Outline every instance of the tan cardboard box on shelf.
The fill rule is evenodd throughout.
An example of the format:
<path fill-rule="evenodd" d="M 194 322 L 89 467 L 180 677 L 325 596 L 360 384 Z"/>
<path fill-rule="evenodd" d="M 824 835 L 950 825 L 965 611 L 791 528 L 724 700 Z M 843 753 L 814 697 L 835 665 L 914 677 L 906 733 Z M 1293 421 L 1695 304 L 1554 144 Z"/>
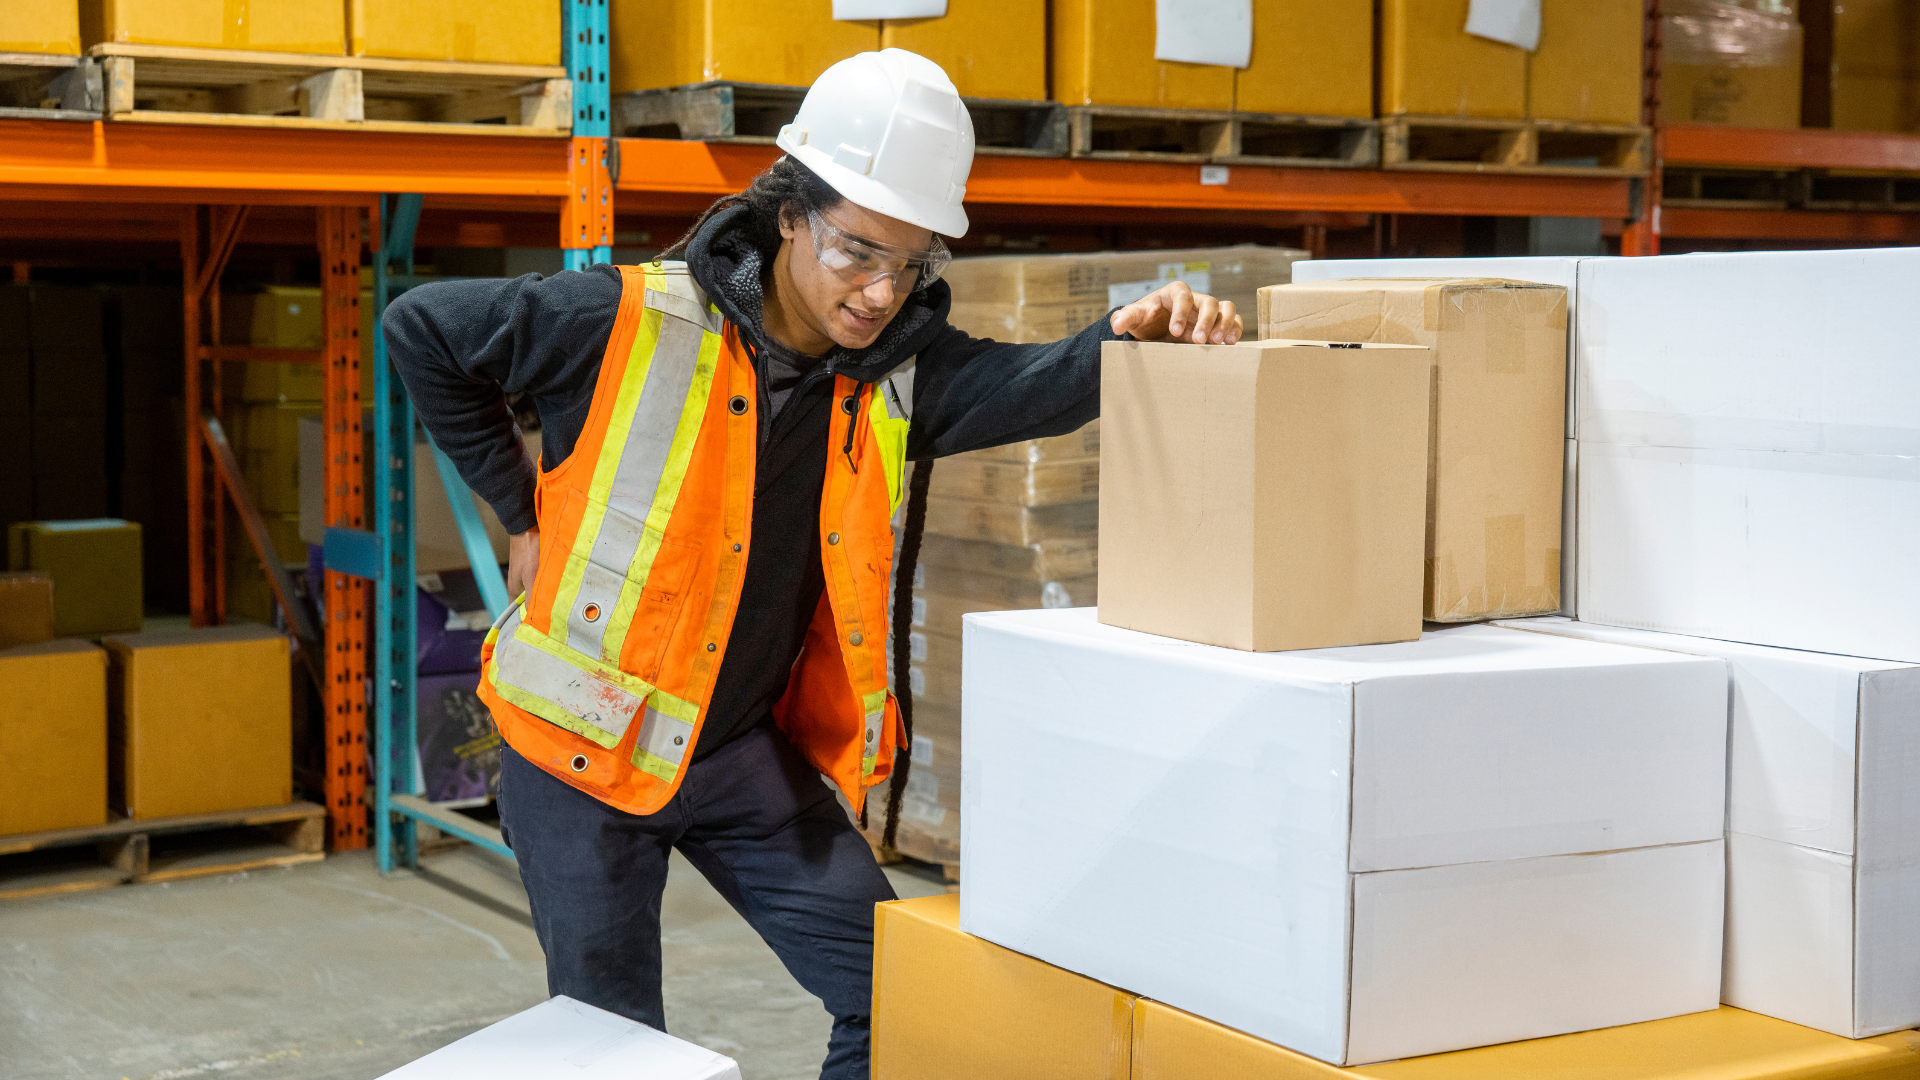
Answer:
<path fill-rule="evenodd" d="M 1373 5 L 1371 0 L 1253 0 L 1253 39 L 1249 66 L 1235 72 L 1235 110 L 1250 112 L 1358 117 L 1372 117 Z"/>
<path fill-rule="evenodd" d="M 1526 113 L 1526 50 L 1464 32 L 1471 0 L 1382 0 L 1380 7 L 1379 48 L 1379 105 L 1382 115 L 1458 116 L 1464 118 L 1521 119 Z"/>
<path fill-rule="evenodd" d="M 54 582 L 55 631 L 62 636 L 88 637 L 140 628 L 143 618 L 141 525 L 119 519 L 102 518 L 59 521 L 16 522 L 9 526 L 8 569 L 45 571 Z"/>
<path fill-rule="evenodd" d="M 1093 501 L 1042 507 L 1024 507 L 979 500 L 944 498 L 929 501 L 925 530 L 941 535 L 1013 545 L 1028 545 L 1052 540 L 1081 538 L 1097 532 L 1100 503 Z"/>
<path fill-rule="evenodd" d="M 1663 123 L 1711 123 L 1747 127 L 1798 128 L 1801 118 L 1804 34 L 1793 14 L 1764 13 L 1719 0 L 1669 0 L 1664 11 L 1660 118 Z"/>
<path fill-rule="evenodd" d="M 970 456 L 979 460 L 1006 461 L 1035 464 L 1058 459 L 1098 458 L 1099 454 L 1099 421 L 1095 419 L 1069 435 L 1024 441 L 975 451 Z"/>
<path fill-rule="evenodd" d="M 929 495 L 986 500 L 1024 506 L 1046 506 L 1097 499 L 1099 491 L 1099 461 L 1097 457 L 1030 464 L 980 459 L 971 454 L 961 454 L 942 460 L 934 471 L 929 486 Z"/>
<path fill-rule="evenodd" d="M 105 824 L 108 814 L 107 735 L 107 654 L 97 645 L 74 639 L 59 639 L 0 649 L 0 686 L 5 686 L 8 701 L 0 716 L 0 835 Z"/>
<path fill-rule="evenodd" d="M 1154 59 L 1156 0 L 1049 0 L 1052 18 L 1051 66 L 1054 99 L 1064 104 L 1223 110 L 1232 109 L 1235 68 L 1163 61 Z"/>
<path fill-rule="evenodd" d="M 1920 128 L 1920 6 L 1906 0 L 1849 0 L 1833 7 L 1831 126 L 1835 129 L 1910 132 Z"/>
<path fill-rule="evenodd" d="M 611 93 L 716 81 L 808 86 L 831 65 L 850 56 L 879 48 L 880 33 L 877 21 L 833 21 L 831 0 L 794 0 L 776 5 L 744 0 L 613 0 L 610 13 Z"/>
<path fill-rule="evenodd" d="M 881 24 L 880 48 L 902 48 L 922 55 L 942 66 L 962 96 L 995 99 L 1046 100 L 1047 33 L 1045 4 L 1039 0 L 968 0 L 964 3 L 946 5 L 946 14 L 935 18 L 889 19 Z"/>
<path fill-rule="evenodd" d="M 215 812 L 285 804 L 291 800 L 291 743 L 289 649 L 287 636 L 266 626 L 236 624 L 218 627 L 138 633 L 108 637 L 103 641 L 111 657 L 111 778 L 114 803 L 136 819 Z"/>
<path fill-rule="evenodd" d="M 1541 119 L 1612 124 L 1640 124 L 1642 117 L 1644 11 L 1632 3 L 1597 3 L 1592 0 L 1543 0 L 1539 46 L 1527 59 L 1528 116 Z"/>
<path fill-rule="evenodd" d="M 1097 542 L 1096 538 L 1051 540 L 1025 546 L 1000 544 L 930 534 L 923 536 L 919 565 L 930 568 L 959 570 L 1039 581 L 1052 581 L 1093 576 L 1097 571 Z"/>
<path fill-rule="evenodd" d="M 1243 245 L 1213 248 L 1150 250 L 1074 254 L 986 256 L 955 260 L 944 273 L 956 305 L 997 305 L 1023 308 L 1057 305 L 1100 307 L 1095 314 L 1068 332 L 1077 332 L 1106 310 L 1129 303 L 1174 280 L 1186 281 L 1193 290 L 1237 303 L 1244 318 L 1250 316 L 1259 288 L 1291 280 L 1292 263 L 1310 257 L 1310 252 L 1295 249 Z M 1036 317 L 1023 311 L 1018 317 L 1031 321 Z"/>
<path fill-rule="evenodd" d="M 243 5 L 230 0 L 80 0 L 80 28 L 86 46 L 107 42 L 258 51 L 344 55 L 346 39 L 345 6 L 338 0 L 249 0 Z"/>
<path fill-rule="evenodd" d="M 409 0 L 405 4 L 387 0 L 347 0 L 350 52 L 357 56 L 529 65 L 561 64 L 562 21 L 560 7 L 546 0 Z"/>
<path fill-rule="evenodd" d="M 0 572 L 0 650 L 48 641 L 56 637 L 52 576 L 42 571 Z"/>
<path fill-rule="evenodd" d="M 1556 611 L 1559 605 L 1562 487 L 1564 482 L 1567 308 L 1565 288 L 1496 279 L 1356 279 L 1286 285 L 1261 291 L 1261 334 L 1278 337 L 1395 342 L 1431 347 L 1436 374 L 1431 426 L 1424 617 L 1432 621 L 1454 622 Z"/>
<path fill-rule="evenodd" d="M 1100 572 L 1100 621 L 1116 626 L 1244 650 L 1266 651 L 1405 641 L 1421 636 L 1420 597 L 1431 351 L 1419 345 L 1266 341 L 1225 346 L 1110 341 L 1103 346 Z"/>
<path fill-rule="evenodd" d="M 1061 580 L 922 565 L 916 568 L 914 587 L 916 591 L 999 605 L 1001 609 L 1048 607 L 1093 606 L 1097 593 L 1096 578 L 1089 576 Z"/>
<path fill-rule="evenodd" d="M 8 16 L 0 26 L 0 52 L 7 52 L 76 55 L 80 52 L 80 35 L 76 0 L 10 0 Z"/>

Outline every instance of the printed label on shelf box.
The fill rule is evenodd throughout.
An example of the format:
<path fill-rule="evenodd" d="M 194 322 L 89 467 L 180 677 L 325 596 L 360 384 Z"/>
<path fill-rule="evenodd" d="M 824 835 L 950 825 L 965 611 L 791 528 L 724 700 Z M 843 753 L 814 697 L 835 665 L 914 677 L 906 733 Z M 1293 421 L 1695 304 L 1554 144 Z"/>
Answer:
<path fill-rule="evenodd" d="M 1158 268 L 1158 276 L 1151 280 L 1112 284 L 1108 286 L 1108 306 L 1113 309 L 1139 300 L 1172 281 L 1184 281 L 1195 293 L 1211 293 L 1211 262 L 1197 262 L 1161 264 Z"/>
<path fill-rule="evenodd" d="M 1246 68 L 1250 61 L 1252 34 L 1252 0 L 1156 0 L 1154 58 L 1158 60 Z"/>

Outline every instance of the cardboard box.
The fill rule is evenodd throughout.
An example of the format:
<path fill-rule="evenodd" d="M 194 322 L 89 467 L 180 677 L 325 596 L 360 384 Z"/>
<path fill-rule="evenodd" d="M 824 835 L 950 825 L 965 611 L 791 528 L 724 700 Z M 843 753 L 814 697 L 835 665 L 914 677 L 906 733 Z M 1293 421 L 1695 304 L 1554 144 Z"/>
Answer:
<path fill-rule="evenodd" d="M 959 720 L 958 707 L 948 708 L 917 700 L 914 705 L 913 764 L 902 800 L 894 847 L 902 855 L 928 862 L 958 867 L 961 838 Z M 867 833 L 876 842 L 883 840 L 884 821 L 870 817 Z"/>
<path fill-rule="evenodd" d="M 1910 933 L 1911 913 L 1920 909 L 1920 801 L 1911 797 L 1912 764 L 1920 755 L 1920 666 L 1550 619 L 1504 621 L 1511 628 L 1724 659 L 1731 675 L 1728 801 L 1730 911 L 1723 999 L 1730 1004 L 1854 1038 L 1920 1026 L 1920 940 Z"/>
<path fill-rule="evenodd" d="M 1673 0 L 1664 8 L 1660 119 L 1664 123 L 1712 123 L 1748 127 L 1799 127 L 1804 35 L 1793 14 L 1765 13 L 1724 0 Z"/>
<path fill-rule="evenodd" d="M 732 1060 L 619 1015 L 561 996 L 557 996 L 467 1036 L 383 1076 L 382 1080 L 519 1080 L 524 1077 L 566 1075 L 585 1080 L 644 1077 L 648 1080 L 740 1080 L 740 1070 Z"/>
<path fill-rule="evenodd" d="M 1154 60 L 1156 5 L 1152 0 L 1050 0 L 1052 27 L 1051 65 L 1054 100 L 1070 105 L 1093 105 L 1224 110 L 1232 109 L 1235 68 Z"/>
<path fill-rule="evenodd" d="M 880 904 L 875 908 L 872 1076 L 877 1080 L 943 1080 L 950 1077 L 1047 1077 L 1107 1080 L 1130 1077 L 1133 995 L 960 932 L 960 898 L 950 894 Z"/>
<path fill-rule="evenodd" d="M 808 86 L 833 63 L 880 46 L 879 24 L 873 21 L 833 21 L 831 0 L 808 0 L 772 5 L 746 0 L 612 0 L 610 41 L 612 93 L 717 81 Z"/>
<path fill-rule="evenodd" d="M 76 0 L 12 0 L 6 24 L 0 27 L 0 52 L 78 55 L 81 48 Z"/>
<path fill-rule="evenodd" d="M 282 805 L 291 801 L 291 719 L 288 638 L 268 626 L 235 625 L 110 636 L 103 641 L 110 655 L 111 753 L 113 800 L 133 818 L 144 819 Z"/>
<path fill-rule="evenodd" d="M 943 635 L 956 640 L 961 637 L 963 616 L 971 613 L 1022 609 L 994 601 L 952 596 L 928 592 L 916 592 L 910 599 L 911 627 L 929 634 Z M 1058 608 L 1091 606 L 1093 595 L 1074 596 L 1065 583 L 1053 583 L 1062 587 L 1058 595 L 1061 601 L 1051 606 Z"/>
<path fill-rule="evenodd" d="M 1356 117 L 1372 117 L 1373 6 L 1370 0 L 1253 0 L 1253 48 L 1248 67 L 1235 72 L 1235 109 L 1240 111 Z"/>
<path fill-rule="evenodd" d="M 1005 545 L 929 534 L 923 537 L 919 562 L 921 566 L 974 572 L 1042 582 L 1093 576 L 1097 571 L 1097 541 L 1089 539 L 1052 540 L 1028 546 Z"/>
<path fill-rule="evenodd" d="M 529 65 L 562 64 L 561 45 L 563 37 L 560 6 L 541 0 L 348 0 L 350 54 L 360 56 Z"/>
<path fill-rule="evenodd" d="M 49 641 L 56 637 L 53 596 L 53 581 L 51 575 L 43 571 L 0 572 L 0 650 Z"/>
<path fill-rule="evenodd" d="M 0 707 L 0 792 L 0 835 L 99 825 L 107 821 L 107 667 L 105 651 L 88 642 L 63 638 L 0 649 L 0 686 L 6 686 L 6 703 Z"/>
<path fill-rule="evenodd" d="M 1423 616 L 1432 621 L 1453 622 L 1556 611 L 1560 606 L 1561 516 L 1565 450 L 1567 296 L 1562 288 L 1496 279 L 1408 279 L 1299 283 L 1261 290 L 1261 337 L 1410 343 L 1431 348 L 1435 371 L 1428 481 Z"/>
<path fill-rule="evenodd" d="M 1831 104 L 1831 127 L 1844 130 L 1911 131 L 1920 128 L 1920 9 L 1906 0 L 1851 0 L 1833 6 Z"/>
<path fill-rule="evenodd" d="M 1021 608 L 1091 606 L 1096 602 L 1097 577 L 1089 576 L 1055 580 L 922 565 L 916 567 L 914 587 L 917 592 L 931 593 L 989 604 L 996 610 Z"/>
<path fill-rule="evenodd" d="M 925 527 L 928 533 L 1014 545 L 1029 545 L 1053 540 L 1085 538 L 1097 534 L 1100 503 L 1093 501 L 1044 507 L 1024 507 L 981 500 L 944 498 L 929 501 Z"/>
<path fill-rule="evenodd" d="M 1920 368 L 1902 359 L 1912 352 L 1905 281 L 1920 273 L 1920 251 L 1895 250 L 1710 254 L 1582 262 L 1579 309 L 1579 617 L 1584 621 L 1855 656 L 1920 663 L 1920 506 Z"/>
<path fill-rule="evenodd" d="M 1036 323 L 1043 317 L 1025 309 L 1041 306 L 1077 307 L 1092 312 L 1082 321 L 1075 315 L 1075 333 L 1109 310 L 1130 303 L 1175 280 L 1186 281 L 1193 290 L 1235 303 L 1249 321 L 1261 287 L 1291 281 L 1291 266 L 1310 254 L 1298 249 L 1241 245 L 1232 247 L 1091 253 L 1087 254 L 982 256 L 955 260 L 943 273 L 957 305 L 991 305 L 1021 308 L 1015 318 Z"/>
<path fill-rule="evenodd" d="M 1528 114 L 1534 118 L 1613 124 L 1640 124 L 1642 119 L 1644 11 L 1629 3 L 1596 3 L 1591 0 L 1542 0 L 1540 46 L 1528 56 Z"/>
<path fill-rule="evenodd" d="M 965 621 L 962 929 L 1013 949 L 1336 1064 L 1365 1063 L 1646 1020 L 1716 1007 L 1721 956 L 1727 670 L 1724 661 L 1480 626 L 1447 627 L 1405 644 L 1261 655 L 1167 640 L 1100 624 L 1090 611 L 978 614 Z M 1058 836 L 1078 837 L 1073 855 L 1062 858 Z"/>
<path fill-rule="evenodd" d="M 62 636 L 88 637 L 140 628 L 143 619 L 141 525 L 118 519 L 104 518 L 63 521 L 16 522 L 9 527 L 9 570 L 44 570 L 54 581 L 55 631 Z"/>
<path fill-rule="evenodd" d="M 1264 651 L 1413 640 L 1421 636 L 1420 595 L 1431 352 L 1418 345 L 1348 345 L 1272 340 L 1213 346 L 1118 341 L 1103 345 L 1101 394 L 1103 426 L 1100 553 L 1101 620 L 1111 625 L 1234 648 Z"/>
<path fill-rule="evenodd" d="M 318 54 L 343 55 L 345 44 L 345 6 L 338 0 L 248 0 L 244 6 L 225 0 L 80 0 L 81 37 L 88 46 L 106 42 Z"/>
<path fill-rule="evenodd" d="M 1465 33 L 1470 0 L 1380 0 L 1379 107 L 1382 115 L 1408 114 L 1518 120 L 1526 115 L 1527 52 L 1515 46 Z"/>
<path fill-rule="evenodd" d="M 1047 68 L 1047 20 L 1044 0 L 970 0 L 964 3 L 949 3 L 942 17 L 915 19 L 889 19 L 881 24 L 880 48 L 904 48 L 936 62 L 947 74 L 963 97 L 1045 101 Z"/>
<path fill-rule="evenodd" d="M 971 456 L 981 460 L 1013 462 L 1035 464 L 1060 459 L 1097 458 L 1099 454 L 1099 420 L 1095 419 L 1074 432 L 1067 435 L 1019 442 L 973 451 Z"/>
<path fill-rule="evenodd" d="M 930 495 L 984 500 L 1028 506 L 1046 506 L 1098 499 L 1099 492 L 1099 457 L 1028 464 L 978 459 L 969 453 L 943 459 L 933 473 L 929 487 Z"/>

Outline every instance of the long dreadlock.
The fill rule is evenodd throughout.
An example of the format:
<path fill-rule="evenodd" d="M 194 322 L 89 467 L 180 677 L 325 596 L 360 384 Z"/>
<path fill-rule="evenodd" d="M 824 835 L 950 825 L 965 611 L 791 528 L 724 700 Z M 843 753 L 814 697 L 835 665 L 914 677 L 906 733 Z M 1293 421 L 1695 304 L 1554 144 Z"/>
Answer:
<path fill-rule="evenodd" d="M 893 684 L 904 733 L 904 744 L 897 748 L 893 771 L 889 780 L 887 811 L 882 843 L 887 848 L 894 848 L 901 805 L 911 768 L 913 737 L 913 697 L 909 685 L 910 643 L 913 581 L 923 537 L 930 478 L 934 463 L 931 458 L 915 463 L 909 484 L 901 547 L 896 566 L 892 618 L 893 654 Z"/>

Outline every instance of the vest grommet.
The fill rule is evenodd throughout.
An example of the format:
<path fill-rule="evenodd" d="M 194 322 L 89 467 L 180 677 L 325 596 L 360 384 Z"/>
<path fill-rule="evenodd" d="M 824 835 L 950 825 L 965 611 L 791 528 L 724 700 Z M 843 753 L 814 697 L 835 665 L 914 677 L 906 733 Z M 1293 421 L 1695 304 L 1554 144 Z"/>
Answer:
<path fill-rule="evenodd" d="M 570 767 L 574 773 L 584 772 L 589 764 L 589 759 L 583 754 L 575 754 L 570 762 Z"/>
<path fill-rule="evenodd" d="M 602 611 L 597 603 L 588 603 L 582 610 L 582 616 L 586 622 L 591 623 L 596 622 Z"/>
<path fill-rule="evenodd" d="M 828 533 L 827 542 L 830 546 L 839 544 L 840 536 L 837 532 Z"/>
<path fill-rule="evenodd" d="M 851 395 L 843 399 L 842 406 L 843 412 L 848 415 L 853 415 L 856 409 L 856 398 Z"/>
<path fill-rule="evenodd" d="M 863 642 L 863 635 L 858 631 L 851 633 L 849 640 L 851 645 L 856 646 L 860 646 Z"/>
<path fill-rule="evenodd" d="M 869 744 L 875 741 L 875 733 L 870 730 L 866 732 L 866 740 Z"/>
<path fill-rule="evenodd" d="M 731 413 L 736 416 L 744 415 L 748 410 L 748 401 L 744 396 L 736 395 L 729 400 L 728 406 Z"/>

